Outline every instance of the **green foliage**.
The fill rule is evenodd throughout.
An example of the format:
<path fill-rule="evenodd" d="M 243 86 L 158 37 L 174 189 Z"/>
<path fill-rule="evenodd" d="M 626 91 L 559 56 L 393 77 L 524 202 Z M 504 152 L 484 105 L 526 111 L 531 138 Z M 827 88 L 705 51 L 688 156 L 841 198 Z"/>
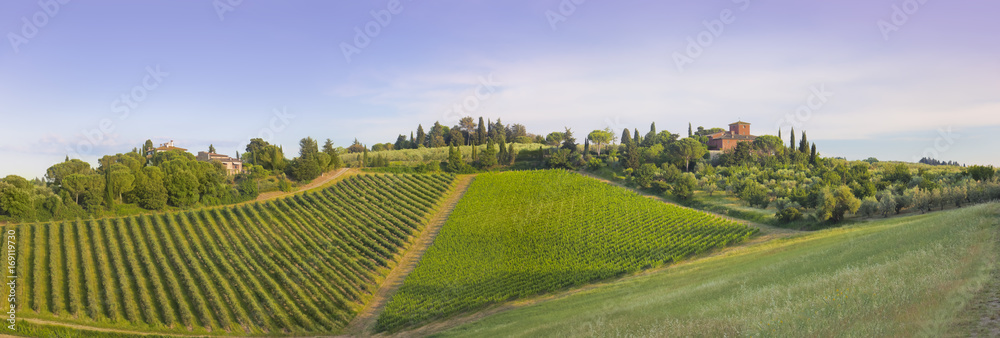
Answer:
<path fill-rule="evenodd" d="M 671 149 L 673 154 L 683 162 L 684 166 L 683 170 L 686 171 L 690 170 L 690 161 L 703 157 L 707 152 L 707 147 L 696 140 L 690 138 L 686 138 L 672 144 Z"/>
<path fill-rule="evenodd" d="M 879 202 L 876 198 L 872 196 L 868 196 L 863 199 L 857 213 L 866 217 L 871 217 L 879 213 L 880 206 Z"/>
<path fill-rule="evenodd" d="M 568 292 L 528 306 L 519 306 L 467 323 L 436 335 L 440 337 L 639 337 L 661 335 L 676 337 L 780 337 L 827 336 L 872 337 L 927 336 L 939 337 L 962 336 L 991 337 L 989 324 L 980 326 L 980 321 L 997 316 L 996 308 L 988 305 L 989 295 L 997 293 L 997 221 L 997 203 L 929 216 L 917 216 L 877 221 L 844 228 L 798 234 L 792 238 L 768 242 L 743 250 L 617 283 L 597 286 L 582 292 Z"/>
<path fill-rule="evenodd" d="M 635 184 L 641 188 L 649 188 L 659 170 L 657 168 L 654 164 L 647 163 L 642 165 L 634 172 L 633 177 Z"/>
<path fill-rule="evenodd" d="M 192 206 L 199 201 L 198 185 L 198 181 L 196 176 L 190 172 L 186 171 L 181 171 L 169 176 L 164 185 L 168 193 L 168 203 L 174 206 L 184 208 Z"/>
<path fill-rule="evenodd" d="M 376 325 L 378 331 L 391 331 L 525 297 L 529 297 L 605 279 L 680 260 L 695 254 L 744 240 L 756 231 L 747 226 L 693 210 L 662 203 L 573 173 L 562 171 L 522 171 L 479 175 L 465 194 L 416 268 L 389 302 Z"/>
<path fill-rule="evenodd" d="M 841 221 L 846 213 L 854 213 L 861 207 L 861 201 L 855 197 L 848 187 L 843 185 L 833 189 L 826 187 L 822 189 L 817 197 L 816 218 L 820 221 L 832 220 L 835 223 Z"/>
<path fill-rule="evenodd" d="M 889 214 L 896 212 L 896 199 L 892 191 L 888 190 L 884 190 L 877 193 L 878 207 L 878 212 L 884 217 L 888 217 Z"/>
<path fill-rule="evenodd" d="M 745 201 L 751 206 L 765 209 L 770 203 L 770 197 L 768 194 L 767 188 L 755 182 L 751 182 L 743 188 L 739 195 L 741 199 Z"/>
<path fill-rule="evenodd" d="M 990 181 L 994 177 L 995 171 L 992 166 L 985 166 L 975 165 L 967 168 L 965 171 L 973 180 L 978 181 Z"/>
<path fill-rule="evenodd" d="M 559 148 L 554 150 L 548 158 L 547 163 L 547 168 L 560 169 L 568 169 L 572 170 L 576 168 L 575 167 L 570 158 L 572 151 L 568 149 Z"/>
<path fill-rule="evenodd" d="M 93 170 L 89 163 L 76 159 L 72 159 L 61 163 L 56 164 L 47 169 L 45 177 L 46 181 L 56 187 L 61 187 L 63 178 L 73 174 L 82 174 L 84 175 L 92 173 Z"/>
<path fill-rule="evenodd" d="M 571 129 L 567 127 L 563 135 L 563 140 L 562 144 L 561 149 L 566 149 L 574 152 L 578 150 L 576 140 L 572 133 Z"/>
<path fill-rule="evenodd" d="M 588 140 L 594 143 L 597 147 L 597 154 L 600 155 L 603 146 L 609 144 L 614 136 L 610 130 L 593 130 L 588 136 Z"/>
<path fill-rule="evenodd" d="M 778 211 L 775 215 L 775 219 L 783 223 L 788 223 L 796 221 L 802 219 L 803 216 L 799 208 L 791 207 L 786 207 Z"/>
<path fill-rule="evenodd" d="M 671 194 L 680 199 L 685 200 L 692 198 L 695 190 L 698 186 L 698 181 L 693 173 L 683 173 L 680 177 L 675 180 L 671 189 Z"/>
<path fill-rule="evenodd" d="M 527 144 L 535 143 L 534 139 L 528 136 L 518 136 L 512 140 L 514 143 Z"/>
<path fill-rule="evenodd" d="M 911 176 L 909 167 L 903 163 L 898 163 L 893 165 L 887 169 L 884 175 L 884 179 L 888 181 L 900 183 L 909 183 L 911 180 Z"/>
<path fill-rule="evenodd" d="M 294 191 L 294 188 L 289 180 L 281 178 L 278 182 L 279 190 L 283 192 L 290 192 Z"/>
<path fill-rule="evenodd" d="M 479 167 L 482 169 L 490 169 L 498 164 L 497 155 L 497 150 L 495 145 L 491 139 L 487 140 L 486 148 L 478 155 L 479 159 Z"/>
<path fill-rule="evenodd" d="M 33 215 L 34 207 L 29 189 L 20 187 L 17 182 L 11 183 L 11 176 L 9 176 L 0 182 L 0 212 L 18 219 L 30 219 Z"/>
<path fill-rule="evenodd" d="M 456 147 L 449 146 L 449 155 L 448 164 L 446 168 L 446 171 L 454 173 L 462 172 L 466 165 L 462 157 L 460 149 L 453 149 Z"/>
<path fill-rule="evenodd" d="M 322 172 L 317 156 L 305 157 L 307 158 L 300 157 L 292 160 L 286 171 L 289 177 L 301 182 L 308 182 L 320 176 Z"/>
<path fill-rule="evenodd" d="M 782 140 L 775 136 L 769 135 L 760 135 L 752 142 L 754 149 L 762 152 L 767 155 L 771 156 L 776 155 L 783 153 L 784 148 Z"/>
<path fill-rule="evenodd" d="M 266 202 L 185 212 L 64 222 L 25 224 L 9 227 L 19 236 L 17 276 L 26 282 L 18 284 L 17 334 L 41 334 L 80 335 L 79 331 L 47 331 L 34 328 L 23 317 L 52 322 L 164 334 L 261 336 L 276 334 L 307 336 L 339 334 L 390 270 L 391 258 L 399 255 L 423 226 L 429 214 L 454 181 L 451 175 L 363 175 L 350 177 L 327 189 Z M 116 336 L 112 333 L 92 333 L 96 337 Z"/>
<path fill-rule="evenodd" d="M 141 207 L 150 210 L 160 210 L 165 207 L 168 199 L 168 195 L 165 184 L 163 172 L 157 167 L 145 167 L 136 177 L 135 186 L 126 199 L 127 202 L 135 203 Z"/>

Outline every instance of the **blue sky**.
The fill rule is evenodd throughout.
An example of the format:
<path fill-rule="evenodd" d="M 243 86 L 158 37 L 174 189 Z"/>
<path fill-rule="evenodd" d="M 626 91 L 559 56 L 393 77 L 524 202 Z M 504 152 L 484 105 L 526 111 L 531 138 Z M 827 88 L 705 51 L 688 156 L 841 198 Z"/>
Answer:
<path fill-rule="evenodd" d="M 195 152 L 214 144 L 221 153 L 240 152 L 250 137 L 263 136 L 294 154 L 299 139 L 309 136 L 347 146 L 355 137 L 367 144 L 393 141 L 397 135 L 437 121 L 453 126 L 464 114 L 525 124 L 529 132 L 543 134 L 570 126 L 579 135 L 604 127 L 648 129 L 650 123 L 682 135 L 688 126 L 722 127 L 739 119 L 753 123 L 753 134 L 775 134 L 779 126 L 806 130 L 823 155 L 912 161 L 926 155 L 967 163 L 1000 165 L 996 136 L 1000 131 L 1000 25 L 1000 2 L 967 0 L 781 1 L 752 0 L 678 1 L 295 1 L 40 1 L 0 2 L 0 117 L 0 173 L 40 178 L 47 167 L 68 155 L 93 162 L 99 155 L 129 151 L 149 138 L 157 144 L 171 140 Z M 345 44 L 359 51 L 345 58 Z"/>

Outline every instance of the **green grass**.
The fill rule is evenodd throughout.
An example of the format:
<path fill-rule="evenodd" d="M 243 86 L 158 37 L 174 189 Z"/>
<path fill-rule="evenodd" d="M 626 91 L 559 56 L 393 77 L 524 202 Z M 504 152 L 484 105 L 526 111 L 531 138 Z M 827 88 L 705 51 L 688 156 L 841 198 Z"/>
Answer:
<path fill-rule="evenodd" d="M 1000 269 L 1000 204 L 992 203 L 952 211 L 897 218 L 816 232 L 757 245 L 731 253 L 669 268 L 660 272 L 499 314 L 440 334 L 446 336 L 853 336 L 917 336 L 968 335 L 967 327 L 954 324 L 963 318 L 972 298 L 991 281 L 990 275 Z"/>
<path fill-rule="evenodd" d="M 17 234 L 18 318 L 32 318 L 69 324 L 143 332 L 209 335 L 240 335 L 326 334 L 339 332 L 367 302 L 399 254 L 423 225 L 454 179 L 452 175 L 356 175 L 325 188 L 267 202 L 150 215 L 5 226 L 5 231 L 12 229 Z M 7 307 L 6 296 L 0 305 Z"/>
<path fill-rule="evenodd" d="M 382 151 L 375 152 L 371 150 L 368 154 L 370 161 L 377 156 L 382 156 L 389 160 L 391 164 L 411 166 L 428 162 L 443 162 L 448 160 L 448 147 L 441 147 L 437 148 L 431 148 L 409 149 Z M 342 154 L 341 158 L 347 166 L 354 167 L 359 166 L 363 155 L 362 153 L 351 153 L 347 154 Z M 536 150 L 540 147 L 545 148 L 551 148 L 551 146 L 534 143 L 535 144 L 527 144 L 513 143 L 515 151 L 528 150 Z M 466 162 L 472 162 L 472 146 L 461 146 L 460 149 Z M 480 154 L 485 149 L 485 145 L 478 146 Z M 520 157 L 517 161 L 528 160 Z"/>
<path fill-rule="evenodd" d="M 520 298 L 529 297 L 619 276 L 682 259 L 692 255 L 746 239 L 757 230 L 735 222 L 690 209 L 662 203 L 575 173 L 552 170 L 482 174 L 477 177 L 417 266 L 388 304 L 378 321 L 377 330 L 394 330 Z"/>

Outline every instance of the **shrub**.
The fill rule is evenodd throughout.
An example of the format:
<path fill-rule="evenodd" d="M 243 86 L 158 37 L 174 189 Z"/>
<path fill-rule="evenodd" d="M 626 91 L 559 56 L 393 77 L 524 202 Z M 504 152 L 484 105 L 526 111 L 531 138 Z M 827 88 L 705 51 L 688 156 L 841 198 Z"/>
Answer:
<path fill-rule="evenodd" d="M 790 207 L 786 207 L 775 214 L 775 218 L 781 222 L 786 223 L 798 220 L 802 218 L 802 213 L 798 208 Z"/>

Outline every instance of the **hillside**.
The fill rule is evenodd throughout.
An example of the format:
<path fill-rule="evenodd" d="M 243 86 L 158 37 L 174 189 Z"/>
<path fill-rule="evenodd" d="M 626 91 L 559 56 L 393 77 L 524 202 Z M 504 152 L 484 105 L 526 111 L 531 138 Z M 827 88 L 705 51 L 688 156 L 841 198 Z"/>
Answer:
<path fill-rule="evenodd" d="M 742 241 L 756 232 L 755 228 L 690 209 L 665 204 L 575 173 L 557 170 L 482 174 L 478 176 L 416 268 L 393 297 L 378 321 L 377 330 L 395 330 L 517 299 L 574 287 L 681 260 L 692 255 Z"/>
<path fill-rule="evenodd" d="M 337 333 L 358 313 L 414 236 L 425 226 L 429 215 L 455 179 L 449 175 L 357 175 L 322 190 L 261 203 L 121 218 L 8 226 L 6 230 L 17 233 L 18 319 L 31 318 L 53 322 L 134 331 L 176 334 L 255 335 Z"/>
<path fill-rule="evenodd" d="M 438 336 L 638 336 L 657 335 L 667 332 L 674 336 L 894 336 L 997 335 L 995 305 L 1000 267 L 1000 204 L 992 203 L 945 212 L 897 218 L 805 234 L 793 238 L 763 243 L 720 256 L 671 267 L 659 272 L 502 313 L 444 332 Z"/>

